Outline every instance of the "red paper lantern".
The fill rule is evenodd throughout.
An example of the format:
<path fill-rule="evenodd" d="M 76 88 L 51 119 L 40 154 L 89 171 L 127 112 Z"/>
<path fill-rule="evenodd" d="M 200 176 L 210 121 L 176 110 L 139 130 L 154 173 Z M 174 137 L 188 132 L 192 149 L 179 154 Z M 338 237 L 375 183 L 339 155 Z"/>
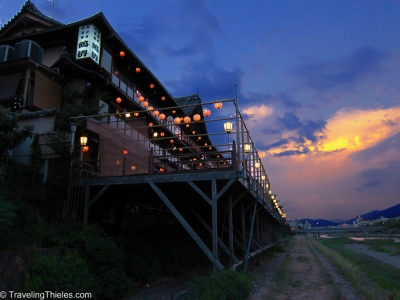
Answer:
<path fill-rule="evenodd" d="M 85 145 L 84 147 L 83 145 L 83 152 L 88 152 L 89 150 L 89 146 Z"/>
<path fill-rule="evenodd" d="M 129 153 L 128 150 L 124 149 L 123 152 L 124 155 L 127 155 Z"/>
<path fill-rule="evenodd" d="M 207 108 L 206 107 L 203 111 L 203 115 L 206 117 L 209 117 L 211 114 L 211 110 Z"/>
<path fill-rule="evenodd" d="M 195 114 L 193 117 L 193 120 L 196 122 L 200 121 L 201 117 L 199 114 Z"/>
<path fill-rule="evenodd" d="M 189 123 L 191 120 L 192 119 L 188 116 L 186 116 L 185 118 L 184 116 L 184 121 L 185 123 Z"/>
<path fill-rule="evenodd" d="M 116 103 L 120 104 L 122 101 L 121 97 L 117 97 L 116 99 Z"/>
<path fill-rule="evenodd" d="M 167 98 L 165 96 L 161 96 L 161 100 L 163 101 Z"/>
<path fill-rule="evenodd" d="M 150 88 L 153 89 L 154 88 L 154 84 L 152 83 L 150 83 Z"/>
<path fill-rule="evenodd" d="M 119 53 L 122 59 L 125 55 L 125 52 L 124 51 L 120 51 L 120 53 Z"/>
<path fill-rule="evenodd" d="M 181 120 L 179 117 L 177 117 L 174 119 L 174 123 L 176 124 L 180 124 Z"/>
<path fill-rule="evenodd" d="M 153 115 L 156 117 L 160 115 L 160 112 L 156 110 L 154 112 L 153 110 Z"/>
<path fill-rule="evenodd" d="M 214 107 L 217 109 L 221 109 L 223 105 L 222 104 L 221 102 L 216 102 L 215 104 L 214 102 Z"/>
<path fill-rule="evenodd" d="M 160 120 L 165 120 L 166 119 L 166 115 L 162 113 L 159 115 Z"/>
<path fill-rule="evenodd" d="M 138 98 L 139 102 L 142 102 L 146 99 L 144 97 L 140 95 Z"/>
<path fill-rule="evenodd" d="M 141 70 L 138 66 L 136 69 L 136 73 L 140 73 Z"/>

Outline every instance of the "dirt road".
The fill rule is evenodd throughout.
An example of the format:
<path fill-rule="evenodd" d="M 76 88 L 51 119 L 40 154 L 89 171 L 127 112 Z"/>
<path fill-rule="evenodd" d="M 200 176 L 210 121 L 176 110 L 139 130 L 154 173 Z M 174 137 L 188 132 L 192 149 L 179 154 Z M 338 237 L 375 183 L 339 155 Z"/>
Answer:
<path fill-rule="evenodd" d="M 253 285 L 253 290 L 247 300 L 275 299 L 279 300 L 284 299 L 292 299 L 296 300 L 307 299 L 317 299 L 321 300 L 326 299 L 360 299 L 351 284 L 344 279 L 339 273 L 336 268 L 329 263 L 312 245 L 305 236 L 296 236 L 293 240 L 288 250 L 289 252 L 282 260 L 281 266 L 275 274 L 275 276 L 267 276 L 263 273 Z M 266 272 L 272 267 L 267 265 Z"/>

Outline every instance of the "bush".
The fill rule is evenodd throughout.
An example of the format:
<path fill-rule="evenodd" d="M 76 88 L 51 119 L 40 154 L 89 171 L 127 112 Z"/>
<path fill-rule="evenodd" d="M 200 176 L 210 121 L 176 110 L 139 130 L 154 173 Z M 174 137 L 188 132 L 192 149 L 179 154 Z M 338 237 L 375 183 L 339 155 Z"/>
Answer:
<path fill-rule="evenodd" d="M 184 299 L 197 300 L 241 300 L 246 298 L 250 292 L 251 286 L 251 281 L 245 274 L 225 269 L 217 273 L 214 273 L 208 276 L 201 278 L 195 277 L 188 285 L 188 291 Z"/>
<path fill-rule="evenodd" d="M 269 251 L 273 253 L 275 252 L 280 253 L 284 253 L 285 251 L 284 247 L 282 245 L 276 244 L 274 245 L 270 248 L 269 247 Z"/>
<path fill-rule="evenodd" d="M 34 291 L 38 292 L 51 291 L 62 291 L 67 293 L 86 292 L 94 292 L 96 289 L 96 282 L 90 274 L 89 269 L 84 259 L 74 250 L 69 250 L 60 258 L 54 254 L 47 256 L 40 256 L 28 262 L 27 267 L 27 279 L 25 283 L 25 287 L 26 291 Z"/>

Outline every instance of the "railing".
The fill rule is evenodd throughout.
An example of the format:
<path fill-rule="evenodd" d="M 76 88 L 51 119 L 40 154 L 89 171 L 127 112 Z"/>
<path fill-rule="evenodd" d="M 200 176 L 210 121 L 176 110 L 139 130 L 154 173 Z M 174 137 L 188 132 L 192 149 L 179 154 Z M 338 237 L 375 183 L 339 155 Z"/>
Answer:
<path fill-rule="evenodd" d="M 277 196 L 272 194 L 270 181 L 267 175 L 254 141 L 251 137 L 243 116 L 239 110 L 236 99 L 217 100 L 224 105 L 226 113 L 222 110 L 215 110 L 215 117 L 201 115 L 201 120 L 179 123 L 172 123 L 166 119 L 162 120 L 146 109 L 138 111 L 134 111 L 113 114 L 84 117 L 88 121 L 87 130 L 98 133 L 101 140 L 105 135 L 107 140 L 106 146 L 102 143 L 103 150 L 98 161 L 84 161 L 81 168 L 85 169 L 85 164 L 92 166 L 86 171 L 95 176 L 126 176 L 140 174 L 166 174 L 174 172 L 203 172 L 215 170 L 232 170 L 240 172 L 244 183 L 254 195 L 258 199 L 275 215 L 283 213 L 273 200 Z M 177 112 L 188 106 L 200 106 L 202 111 L 207 105 L 214 105 L 216 101 L 199 104 L 194 104 L 172 107 L 156 108 L 159 112 L 168 115 L 173 111 Z M 231 124 L 231 128 L 228 132 L 225 127 L 226 122 Z M 191 129 L 195 128 L 206 128 L 206 132 Z M 139 113 L 140 117 L 128 117 L 126 113 L 133 116 Z M 174 113 L 173 117 L 184 117 L 178 113 Z M 157 131 L 158 135 L 152 135 Z M 150 119 L 153 124 L 149 124 Z M 126 155 L 121 154 L 126 151 Z"/>

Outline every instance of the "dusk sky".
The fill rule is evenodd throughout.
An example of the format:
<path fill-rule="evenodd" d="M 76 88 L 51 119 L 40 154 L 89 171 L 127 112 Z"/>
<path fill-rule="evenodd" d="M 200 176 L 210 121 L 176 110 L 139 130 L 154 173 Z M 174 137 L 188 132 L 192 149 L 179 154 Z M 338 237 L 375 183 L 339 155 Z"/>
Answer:
<path fill-rule="evenodd" d="M 400 203 L 400 1 L 396 0 L 272 1 L 263 0 L 233 1 L 173 0 L 167 1 L 151 0 L 59 0 L 55 5 L 54 18 L 66 24 L 85 18 L 102 11 L 114 29 L 133 51 L 148 67 L 173 96 L 182 96 L 199 92 L 203 102 L 216 100 L 238 82 L 238 100 L 241 111 L 246 114 L 246 122 L 255 141 L 272 186 L 285 208 L 289 219 L 300 218 L 348 219 L 375 209 L 381 210 Z M 19 0 L 0 0 L 0 25 L 8 22 L 25 1 Z M 51 1 L 33 0 L 38 9 L 51 16 Z M 224 97 L 230 98 L 237 97 L 233 90 Z"/>

